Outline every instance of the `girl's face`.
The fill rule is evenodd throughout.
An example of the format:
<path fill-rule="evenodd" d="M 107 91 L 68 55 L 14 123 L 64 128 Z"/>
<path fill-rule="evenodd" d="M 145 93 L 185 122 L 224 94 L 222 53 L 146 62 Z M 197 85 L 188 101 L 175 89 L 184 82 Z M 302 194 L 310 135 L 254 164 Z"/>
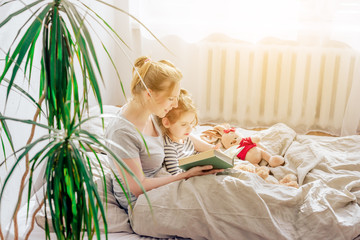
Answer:
<path fill-rule="evenodd" d="M 186 113 L 182 113 L 180 117 L 175 123 L 171 123 L 168 121 L 166 128 L 168 128 L 169 136 L 173 141 L 180 142 L 180 143 L 188 137 L 192 130 L 194 126 L 196 120 L 195 119 L 195 113 L 193 112 L 184 112 Z"/>
<path fill-rule="evenodd" d="M 161 118 L 163 118 L 172 108 L 176 108 L 178 105 L 178 99 L 180 92 L 180 84 L 176 83 L 174 87 L 170 93 L 166 91 L 158 93 L 156 92 L 152 92 L 152 97 L 153 95 L 154 100 L 152 103 L 152 113 L 156 115 Z"/>

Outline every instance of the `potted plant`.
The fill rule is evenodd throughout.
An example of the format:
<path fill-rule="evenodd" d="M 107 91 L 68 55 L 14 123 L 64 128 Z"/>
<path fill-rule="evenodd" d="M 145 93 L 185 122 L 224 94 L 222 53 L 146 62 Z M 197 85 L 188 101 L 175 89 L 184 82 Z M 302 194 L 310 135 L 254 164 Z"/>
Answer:
<path fill-rule="evenodd" d="M 94 146 L 103 147 L 111 153 L 97 136 L 82 129 L 80 125 L 90 119 L 84 115 L 88 106 L 89 93 L 93 92 L 102 113 L 102 101 L 98 80 L 103 78 L 88 19 L 90 18 L 124 43 L 114 29 L 90 7 L 82 1 L 58 0 L 37 0 L 27 4 L 23 3 L 21 8 L 9 14 L 0 24 L 0 28 L 4 26 L 24 13 L 31 13 L 30 18 L 18 31 L 13 48 L 7 51 L 4 68 L 0 74 L 0 83 L 7 83 L 7 98 L 12 91 L 17 90 L 34 104 L 37 109 L 32 120 L 10 117 L 0 112 L 1 130 L 1 143 L 8 142 L 13 152 L 5 157 L 4 163 L 9 156 L 15 157 L 15 162 L 11 167 L 8 175 L 3 178 L 0 196 L 0 201 L 9 180 L 14 171 L 21 163 L 25 162 L 26 169 L 22 177 L 17 206 L 13 218 L 15 235 L 17 239 L 17 214 L 25 187 L 31 192 L 34 171 L 40 166 L 45 165 L 46 194 L 38 209 L 44 204 L 50 209 L 52 225 L 58 239 L 80 239 L 85 233 L 90 240 L 95 235 L 100 240 L 100 235 L 98 213 L 102 216 L 106 230 L 106 220 L 104 216 L 104 208 L 99 199 L 96 186 L 93 181 L 87 154 L 85 149 L 92 150 Z M 13 139 L 8 126 L 8 121 L 15 121 L 33 126 L 26 145 L 19 149 L 14 148 Z M 29 81 L 30 86 L 35 80 L 38 87 L 38 96 L 33 96 L 16 84 L 14 80 L 23 70 Z M 41 128 L 46 129 L 47 134 L 34 139 L 35 128 Z M 40 76 L 37 80 L 32 77 L 32 69 L 36 65 L 40 66 Z M 129 15 L 141 24 L 137 19 L 124 11 L 100 0 L 95 1 Z M 104 50 L 116 69 L 115 64 L 105 44 L 101 42 Z M 35 52 L 38 47 L 41 51 L 40 61 L 36 62 Z M 49 227 L 46 226 L 45 237 L 50 238 Z M 124 169 L 128 170 L 121 160 L 116 158 L 118 162 Z M 4 238 L 0 224 L 0 239 Z M 40 116 L 45 119 L 45 123 L 39 121 Z M 12 4 L 11 0 L 1 4 Z M 30 199 L 30 193 L 26 199 Z"/>

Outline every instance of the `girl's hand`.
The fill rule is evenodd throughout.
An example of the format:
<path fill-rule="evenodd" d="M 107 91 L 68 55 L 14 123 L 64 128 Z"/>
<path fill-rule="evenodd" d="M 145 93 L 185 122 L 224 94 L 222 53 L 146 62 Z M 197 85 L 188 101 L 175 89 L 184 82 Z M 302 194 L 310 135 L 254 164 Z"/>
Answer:
<path fill-rule="evenodd" d="M 213 149 L 217 149 L 221 148 L 222 144 L 223 143 L 219 142 L 217 144 L 213 146 Z"/>
<path fill-rule="evenodd" d="M 204 166 L 198 166 L 194 167 L 183 173 L 185 177 L 183 178 L 187 179 L 191 177 L 198 176 L 206 175 L 211 174 L 215 174 L 219 172 L 223 172 L 225 170 L 223 169 L 213 169 L 213 166 L 211 165 L 206 165 Z"/>

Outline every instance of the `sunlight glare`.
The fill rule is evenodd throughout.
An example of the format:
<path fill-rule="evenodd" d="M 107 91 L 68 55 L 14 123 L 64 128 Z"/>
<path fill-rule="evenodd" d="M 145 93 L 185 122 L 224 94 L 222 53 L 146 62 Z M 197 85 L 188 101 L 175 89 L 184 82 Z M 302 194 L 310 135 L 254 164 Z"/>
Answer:
<path fill-rule="evenodd" d="M 295 39 L 298 29 L 298 1 L 294 0 L 254 0 L 250 1 L 246 0 L 227 0 L 223 1 L 207 0 L 195 0 L 197 1 L 186 0 L 177 2 L 164 0 L 148 0 L 146 1 L 141 1 L 141 5 L 143 20 L 155 33 L 172 33 L 181 36 L 186 40 L 191 42 L 199 40 L 215 32 L 222 33 L 230 37 L 255 42 L 268 35 L 275 32 L 279 35 L 290 36 Z M 152 6 L 161 4 L 162 8 L 152 9 Z"/>

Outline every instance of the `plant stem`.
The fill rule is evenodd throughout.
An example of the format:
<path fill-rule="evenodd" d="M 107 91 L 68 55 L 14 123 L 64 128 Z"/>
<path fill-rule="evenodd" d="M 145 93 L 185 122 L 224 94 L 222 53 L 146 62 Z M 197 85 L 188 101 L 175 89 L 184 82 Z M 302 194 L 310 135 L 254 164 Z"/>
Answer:
<path fill-rule="evenodd" d="M 0 239 L 3 240 L 4 240 L 4 238 L 1 227 L 0 225 Z"/>
<path fill-rule="evenodd" d="M 15 211 L 13 219 L 14 225 L 14 239 L 17 240 L 18 240 L 18 228 L 17 215 L 21 205 L 21 199 L 24 188 L 26 178 L 29 172 L 29 153 L 27 153 L 26 156 L 26 168 L 21 180 L 20 188 L 19 192 L 17 205 Z M 27 145 L 30 144 L 34 136 L 35 129 L 36 125 L 34 124 L 33 123 L 31 130 L 31 132 L 29 138 L 27 142 Z M 36 122 L 39 115 L 41 109 L 38 107 L 35 114 L 33 118 L 33 121 Z M 40 107 L 42 103 L 45 98 L 45 94 L 43 94 L 40 98 L 38 102 L 38 104 Z"/>
<path fill-rule="evenodd" d="M 31 233 L 34 228 L 36 214 L 40 211 L 41 208 L 44 204 L 44 202 L 46 198 L 45 196 L 44 198 L 37 208 L 34 212 L 32 217 L 31 226 L 25 238 L 25 240 L 27 240 L 29 237 Z"/>

